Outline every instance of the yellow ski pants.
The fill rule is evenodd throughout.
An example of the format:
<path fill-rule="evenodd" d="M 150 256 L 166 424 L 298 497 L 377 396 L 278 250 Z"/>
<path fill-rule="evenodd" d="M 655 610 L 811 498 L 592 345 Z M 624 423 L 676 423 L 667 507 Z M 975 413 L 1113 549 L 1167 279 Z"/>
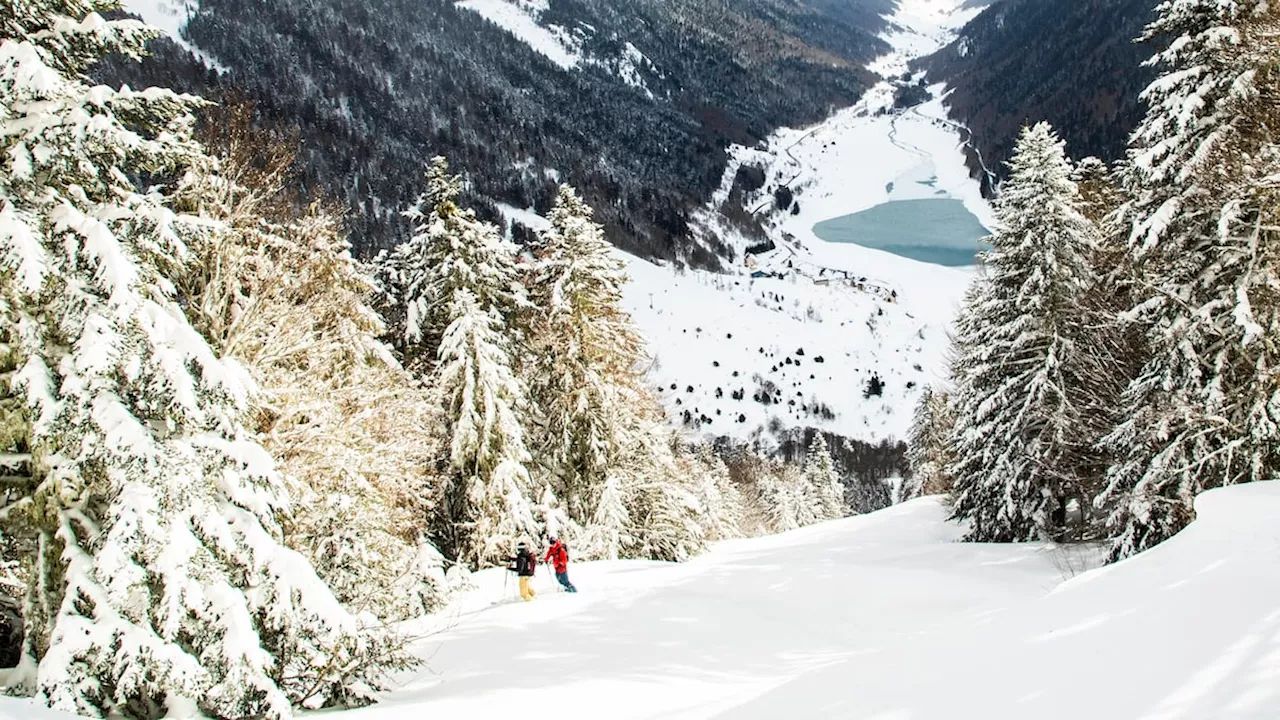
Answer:
<path fill-rule="evenodd" d="M 521 598 L 526 602 L 533 600 L 536 594 L 531 585 L 532 577 L 522 576 L 519 579 L 519 589 Z"/>

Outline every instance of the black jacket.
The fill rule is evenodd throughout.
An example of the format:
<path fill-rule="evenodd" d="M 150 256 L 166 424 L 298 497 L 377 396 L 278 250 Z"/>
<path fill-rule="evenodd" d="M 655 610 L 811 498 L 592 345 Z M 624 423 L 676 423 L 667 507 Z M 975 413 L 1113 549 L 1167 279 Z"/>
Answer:
<path fill-rule="evenodd" d="M 534 576 L 536 562 L 531 553 L 527 550 L 522 550 L 513 558 L 508 558 L 508 561 L 515 563 L 507 569 L 516 572 L 518 576 L 526 577 L 530 577 Z"/>

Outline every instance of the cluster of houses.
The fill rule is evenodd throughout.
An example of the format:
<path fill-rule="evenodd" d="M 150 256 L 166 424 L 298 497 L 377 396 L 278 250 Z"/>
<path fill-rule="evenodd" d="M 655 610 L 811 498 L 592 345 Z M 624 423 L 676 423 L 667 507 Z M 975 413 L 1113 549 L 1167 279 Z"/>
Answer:
<path fill-rule="evenodd" d="M 761 262 L 759 254 L 747 250 L 744 262 L 752 279 L 786 279 L 796 276 L 809 279 L 817 286 L 842 286 L 853 290 L 878 296 L 888 302 L 896 302 L 898 294 L 896 290 L 876 281 L 849 271 L 825 267 L 806 261 L 797 261 L 794 257 L 786 259 L 784 265 L 768 262 Z"/>

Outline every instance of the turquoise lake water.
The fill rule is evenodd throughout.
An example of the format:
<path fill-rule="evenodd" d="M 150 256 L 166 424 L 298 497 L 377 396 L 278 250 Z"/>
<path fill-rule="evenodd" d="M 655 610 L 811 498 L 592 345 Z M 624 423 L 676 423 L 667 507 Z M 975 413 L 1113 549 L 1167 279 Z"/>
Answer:
<path fill-rule="evenodd" d="M 974 265 L 977 251 L 987 247 L 979 241 L 991 234 L 960 200 L 949 198 L 926 198 L 892 201 L 857 213 L 820 222 L 812 228 L 819 238 L 828 242 L 851 243 L 888 252 L 919 261 L 952 267 Z"/>

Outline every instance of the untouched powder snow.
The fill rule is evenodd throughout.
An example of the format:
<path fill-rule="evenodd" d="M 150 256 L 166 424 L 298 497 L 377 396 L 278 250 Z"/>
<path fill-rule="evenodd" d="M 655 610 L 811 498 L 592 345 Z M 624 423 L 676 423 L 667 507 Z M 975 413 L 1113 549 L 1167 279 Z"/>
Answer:
<path fill-rule="evenodd" d="M 872 720 L 1047 720 L 1091 718 L 1138 720 L 1280 718 L 1280 585 L 1280 482 L 1210 491 L 1197 500 L 1198 518 L 1187 530 L 1156 549 L 1112 566 L 1089 571 L 1095 552 L 1038 545 L 966 545 L 939 498 L 925 498 L 876 513 L 765 538 L 727 542 L 683 565 L 628 561 L 571 564 L 570 574 L 581 593 L 560 593 L 543 566 L 533 582 L 540 596 L 529 604 L 515 600 L 515 582 L 498 569 L 475 574 L 476 586 L 444 614 L 406 626 L 424 636 L 414 647 L 430 667 L 408 676 L 376 706 L 340 713 L 347 720 L 413 720 L 433 717 L 554 719 L 857 718 Z M 62 720 L 68 717 L 7 698 L 0 701 L 0 718 Z"/>

